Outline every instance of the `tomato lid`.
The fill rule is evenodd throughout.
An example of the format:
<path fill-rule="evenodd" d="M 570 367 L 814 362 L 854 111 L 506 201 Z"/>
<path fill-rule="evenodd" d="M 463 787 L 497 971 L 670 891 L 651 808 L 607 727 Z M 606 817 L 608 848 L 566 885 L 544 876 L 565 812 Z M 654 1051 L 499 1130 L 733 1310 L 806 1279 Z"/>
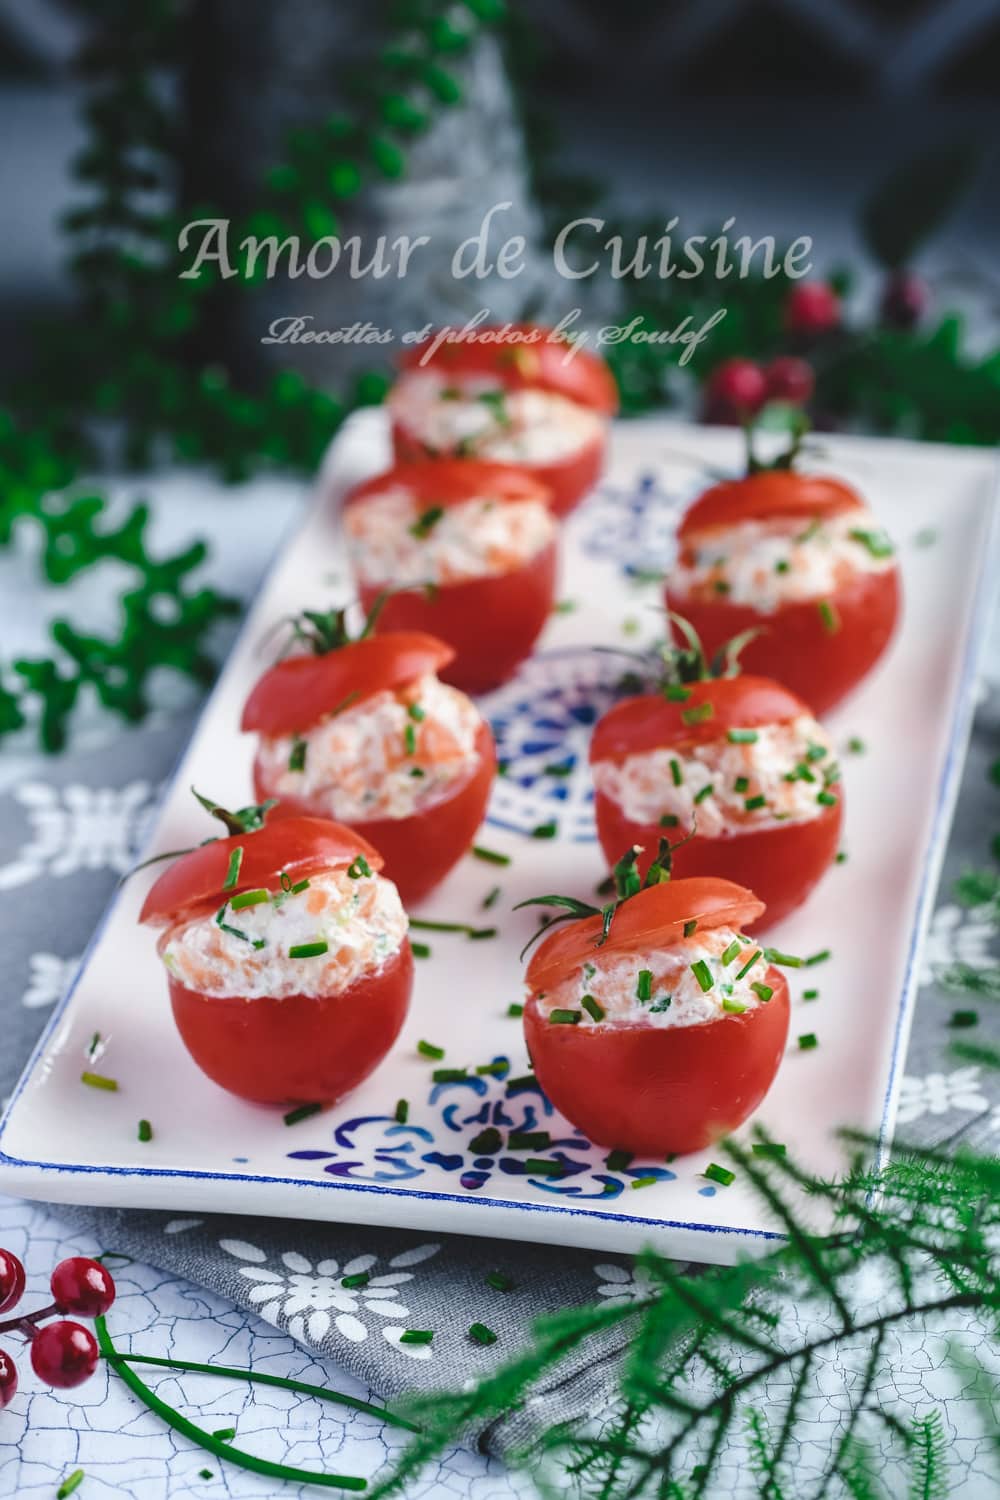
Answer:
<path fill-rule="evenodd" d="M 454 648 L 425 633 L 400 631 L 359 639 L 321 655 L 305 654 L 288 657 L 267 670 L 253 689 L 244 707 L 241 728 L 271 737 L 292 734 L 312 727 L 335 709 L 355 704 L 381 691 L 398 689 L 429 673 L 435 673 L 455 658 Z"/>
<path fill-rule="evenodd" d="M 202 906 L 219 906 L 244 890 L 275 887 L 284 872 L 293 883 L 315 872 L 349 867 L 360 854 L 373 872 L 382 869 L 383 858 L 366 839 L 344 825 L 323 818 L 297 817 L 266 823 L 259 830 L 219 838 L 183 854 L 160 875 L 147 894 L 138 921 L 163 926 Z M 243 854 L 234 860 L 237 849 Z"/>
<path fill-rule="evenodd" d="M 769 678 L 742 676 L 694 682 L 675 689 L 678 701 L 670 701 L 659 694 L 648 694 L 626 699 L 612 707 L 597 724 L 590 745 L 590 762 L 594 763 L 665 748 L 699 744 L 725 739 L 729 730 L 753 730 L 777 723 L 785 723 L 812 713 L 806 704 L 789 690 Z"/>
<path fill-rule="evenodd" d="M 793 470 L 763 470 L 740 479 L 719 483 L 704 492 L 683 516 L 678 532 L 681 540 L 710 529 L 734 526 L 745 521 L 787 517 L 806 522 L 815 518 L 826 518 L 865 507 L 863 499 L 852 487 L 832 477 L 800 473 Z"/>
<path fill-rule="evenodd" d="M 607 940 L 599 946 L 604 921 L 599 914 L 565 923 L 541 942 L 530 961 L 525 978 L 534 993 L 553 986 L 599 954 L 605 955 L 668 947 L 683 938 L 685 926 L 695 920 L 698 931 L 727 926 L 737 929 L 761 916 L 766 906 L 750 891 L 730 881 L 712 877 L 694 877 L 649 885 L 620 904 L 613 918 Z"/>
<path fill-rule="evenodd" d="M 354 505 L 393 488 L 401 487 L 411 492 L 421 506 L 433 504 L 448 508 L 473 498 L 488 498 L 503 502 L 534 501 L 549 504 L 551 497 L 549 489 L 525 470 L 515 466 L 472 459 L 437 458 L 398 464 L 351 489 L 345 497 L 345 506 Z"/>
<path fill-rule="evenodd" d="M 618 410 L 618 390 L 608 365 L 599 356 L 554 336 L 553 331 L 538 325 L 515 324 L 478 328 L 458 342 L 442 342 L 430 356 L 426 356 L 435 336 L 407 352 L 399 363 L 403 372 L 429 368 L 439 373 L 460 376 L 492 376 L 509 391 L 537 388 L 553 391 L 595 411 L 612 417 Z M 499 342 L 497 336 L 501 334 L 537 335 L 537 342 Z"/>

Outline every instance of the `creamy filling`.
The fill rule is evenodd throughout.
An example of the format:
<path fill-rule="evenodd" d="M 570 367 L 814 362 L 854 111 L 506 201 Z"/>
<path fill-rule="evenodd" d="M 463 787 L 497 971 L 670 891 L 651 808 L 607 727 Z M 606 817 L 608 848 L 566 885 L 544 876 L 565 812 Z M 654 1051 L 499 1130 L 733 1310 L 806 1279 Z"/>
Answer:
<path fill-rule="evenodd" d="M 547 464 L 573 455 L 603 433 L 605 422 L 599 414 L 558 393 L 539 389 L 508 391 L 489 378 L 448 379 L 435 371 L 418 371 L 402 375 L 389 397 L 390 414 L 433 453 L 453 453 L 505 463 Z"/>
<path fill-rule="evenodd" d="M 663 748 L 627 756 L 622 761 L 600 760 L 592 766 L 595 787 L 618 804 L 629 821 L 687 832 L 695 826 L 699 835 L 709 837 L 736 835 L 790 821 L 805 822 L 823 815 L 838 792 L 838 770 L 832 741 L 823 726 L 809 714 L 792 721 L 765 726 L 752 731 L 735 730 L 738 740 L 721 739 L 687 746 L 683 749 Z M 755 735 L 751 742 L 741 736 Z"/>
<path fill-rule="evenodd" d="M 734 604 L 750 606 L 763 613 L 772 613 L 784 604 L 825 599 L 856 575 L 886 572 L 894 566 L 894 549 L 870 512 L 859 509 L 824 520 L 805 524 L 785 517 L 745 522 L 730 528 L 707 531 L 689 540 L 670 577 L 672 591 L 698 599 L 723 599 Z"/>
<path fill-rule="evenodd" d="M 324 998 L 344 991 L 357 981 L 379 970 L 401 948 L 409 923 L 394 883 L 377 875 L 352 877 L 343 870 L 311 876 L 306 888 L 296 893 L 271 892 L 268 899 L 249 905 L 226 903 L 215 912 L 174 924 L 163 933 L 157 947 L 169 972 L 186 987 L 212 997 L 285 998 L 295 995 Z M 296 957 L 296 949 L 315 950 Z"/>
<path fill-rule="evenodd" d="M 681 940 L 664 949 L 606 956 L 596 947 L 592 960 L 553 988 L 536 997 L 541 1012 L 553 1024 L 575 1024 L 590 1028 L 630 1024 L 660 1028 L 692 1026 L 751 1010 L 771 999 L 765 979 L 767 964 L 761 955 L 747 971 L 747 963 L 760 951 L 756 944 L 727 927 L 719 927 Z M 562 1017 L 551 1020 L 553 1012 L 568 1012 L 578 1017 L 574 1022 Z"/>
<path fill-rule="evenodd" d="M 522 567 L 551 543 L 556 534 L 556 523 L 544 502 L 537 500 L 499 501 L 483 495 L 453 506 L 435 508 L 432 499 L 420 504 L 404 486 L 395 486 L 347 508 L 343 516 L 348 549 L 355 572 L 362 583 L 374 586 L 389 584 L 398 587 L 428 583 L 443 585 L 476 578 L 498 576 Z"/>
<path fill-rule="evenodd" d="M 335 819 L 349 823 L 379 818 L 405 818 L 441 800 L 454 786 L 470 776 L 480 763 L 475 741 L 483 720 L 466 695 L 428 675 L 403 689 L 378 693 L 297 735 L 261 739 L 256 766 L 268 796 L 300 798 Z"/>

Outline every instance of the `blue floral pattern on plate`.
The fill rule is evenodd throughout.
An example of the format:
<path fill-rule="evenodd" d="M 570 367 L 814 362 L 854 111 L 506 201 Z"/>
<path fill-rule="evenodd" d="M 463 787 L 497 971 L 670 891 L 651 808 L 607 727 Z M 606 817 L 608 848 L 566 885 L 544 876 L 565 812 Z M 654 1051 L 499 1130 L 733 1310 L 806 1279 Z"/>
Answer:
<path fill-rule="evenodd" d="M 691 499 L 695 489 L 692 485 L 663 487 L 662 476 L 652 472 L 639 473 L 630 486 L 602 484 L 590 499 L 580 517 L 578 543 L 585 553 L 600 560 L 617 563 L 626 575 L 665 571 L 673 558 L 677 520 Z"/>

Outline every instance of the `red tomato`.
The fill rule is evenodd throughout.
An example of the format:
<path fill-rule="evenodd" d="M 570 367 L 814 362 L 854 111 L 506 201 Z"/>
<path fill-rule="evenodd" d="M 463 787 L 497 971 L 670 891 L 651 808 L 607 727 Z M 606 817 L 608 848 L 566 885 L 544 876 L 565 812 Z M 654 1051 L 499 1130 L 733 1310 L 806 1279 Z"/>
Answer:
<path fill-rule="evenodd" d="M 387 1052 L 405 1020 L 412 984 L 412 955 L 407 941 L 387 963 L 336 995 L 275 998 L 220 997 L 193 991 L 168 975 L 169 992 L 177 1026 L 192 1057 L 210 1078 L 237 1095 L 261 1103 L 333 1102 L 367 1076 Z M 374 872 L 382 867 L 381 855 L 355 832 L 330 820 L 290 817 L 254 832 L 215 840 L 180 857 L 155 881 L 140 912 L 140 921 L 160 926 L 207 912 L 243 890 L 264 888 L 277 892 L 282 873 L 294 880 L 348 866 L 361 854 Z M 243 849 L 235 880 L 227 885 L 235 849 Z"/>
<path fill-rule="evenodd" d="M 446 796 L 408 817 L 375 819 L 354 823 L 353 828 L 364 840 L 371 839 L 384 851 L 385 874 L 395 882 L 405 905 L 413 905 L 429 893 L 448 873 L 467 850 L 484 818 L 497 766 L 495 745 L 489 726 L 484 722 L 477 733 L 476 748 L 479 763 L 469 777 L 451 788 Z M 277 819 L 292 818 L 317 810 L 298 798 L 283 797 L 270 816 Z M 257 763 L 253 766 L 256 796 L 267 796 Z"/>
<path fill-rule="evenodd" d="M 410 350 L 400 364 L 404 372 L 425 368 L 457 377 L 492 377 L 509 392 L 533 388 L 555 392 L 609 419 L 618 411 L 618 398 L 614 380 L 605 362 L 587 350 L 578 349 L 568 361 L 566 343 L 545 337 L 547 330 L 529 325 L 511 325 L 525 335 L 538 334 L 538 342 L 518 344 L 493 342 L 497 329 L 479 328 L 470 340 L 440 346 L 433 356 L 427 357 L 427 343 Z M 564 517 L 597 482 L 604 464 L 607 433 L 603 432 L 577 451 L 553 462 L 521 466 L 550 489 L 553 512 Z M 394 455 L 401 462 L 428 457 L 425 444 L 398 419 L 393 420 Z"/>
<path fill-rule="evenodd" d="M 684 751 L 693 745 L 723 739 L 728 729 L 760 727 L 793 720 L 808 712 L 807 706 L 780 684 L 761 678 L 742 676 L 689 684 L 689 698 L 675 703 L 653 694 L 626 699 L 613 707 L 598 723 L 591 742 L 590 761 L 623 760 L 628 756 L 668 748 Z M 824 807 L 817 817 L 804 821 L 780 823 L 762 829 L 749 824 L 744 832 L 717 836 L 696 835 L 680 845 L 673 856 L 673 874 L 678 878 L 713 874 L 752 888 L 766 905 L 766 920 L 746 924 L 755 931 L 775 924 L 804 901 L 833 860 L 839 847 L 843 813 L 843 794 L 838 783 L 836 806 Z M 672 842 L 690 831 L 632 822 L 614 799 L 598 789 L 594 800 L 599 841 L 610 865 L 636 843 L 643 848 L 637 865 L 644 875 L 656 853 L 661 835 L 667 833 Z M 683 715 L 710 702 L 712 715 L 689 725 Z"/>
<path fill-rule="evenodd" d="M 281 660 L 262 675 L 246 702 L 240 728 L 261 733 L 270 738 L 297 733 L 311 727 L 348 701 L 353 705 L 382 691 L 400 688 L 426 674 L 435 673 L 454 659 L 452 647 L 426 634 L 400 632 L 358 640 L 321 655 L 302 654 Z"/>
<path fill-rule="evenodd" d="M 376 629 L 379 634 L 388 631 L 427 631 L 450 644 L 455 657 L 440 673 L 443 680 L 472 693 L 487 691 L 510 677 L 520 662 L 529 655 L 551 613 L 555 597 L 558 560 L 557 545 L 553 542 L 523 565 L 504 573 L 438 585 L 432 595 L 422 588 L 393 594 L 382 608 Z M 440 459 L 399 465 L 350 491 L 345 503 L 348 507 L 364 503 L 371 496 L 402 485 L 413 493 L 420 505 L 453 506 L 473 498 L 487 496 L 502 501 L 535 500 L 549 503 L 549 492 L 535 477 L 515 467 L 468 460 Z M 359 583 L 359 597 L 366 612 L 372 607 L 381 589 L 392 585 L 389 578 L 377 586 Z"/>
<path fill-rule="evenodd" d="M 170 975 L 168 983 L 174 1017 L 182 1038 L 195 1063 L 216 1083 L 238 1096 L 263 1104 L 334 1103 L 368 1076 L 389 1051 L 406 1018 L 412 986 L 414 964 L 408 940 L 379 970 L 336 995 L 271 998 L 213 997 L 188 989 Z"/>
<path fill-rule="evenodd" d="M 525 1036 L 539 1083 L 556 1108 L 593 1142 L 651 1156 L 704 1149 L 739 1126 L 757 1108 L 772 1083 L 784 1051 L 789 1021 L 789 997 L 785 977 L 771 965 L 761 975 L 773 992 L 770 1000 L 748 1011 L 688 1027 L 657 1028 L 647 1021 L 572 1026 L 550 1023 L 539 1008 L 538 994 L 602 952 L 669 946 L 682 936 L 684 922 L 697 919 L 700 926 L 738 925 L 761 911 L 761 903 L 748 891 L 722 880 L 691 878 L 651 887 L 626 901 L 615 916 L 605 949 L 594 948 L 601 920 L 589 917 L 556 930 L 539 948 L 526 974 L 531 992 L 524 1011 Z"/>
<path fill-rule="evenodd" d="M 667 608 L 685 617 L 696 630 L 709 657 L 736 635 L 752 627 L 762 631 L 742 650 L 741 661 L 746 670 L 775 678 L 800 695 L 817 714 L 826 712 L 857 686 L 886 649 L 893 634 L 900 609 L 900 583 L 898 567 L 875 573 L 858 572 L 824 599 L 789 602 L 770 614 L 720 598 L 698 599 L 666 589 Z M 723 483 L 708 490 L 685 515 L 679 531 L 681 547 L 699 533 L 765 517 L 790 516 L 807 521 L 864 507 L 858 494 L 837 480 L 785 471 L 764 471 L 741 480 Z"/>

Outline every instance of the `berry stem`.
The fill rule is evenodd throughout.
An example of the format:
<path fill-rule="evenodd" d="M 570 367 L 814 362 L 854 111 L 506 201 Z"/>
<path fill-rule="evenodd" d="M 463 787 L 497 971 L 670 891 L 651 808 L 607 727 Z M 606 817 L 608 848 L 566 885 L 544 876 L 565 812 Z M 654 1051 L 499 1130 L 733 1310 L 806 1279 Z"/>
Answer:
<path fill-rule="evenodd" d="M 0 1322 L 0 1333 L 9 1332 L 20 1332 L 29 1340 L 35 1337 L 37 1330 L 36 1325 L 48 1318 L 60 1315 L 60 1310 L 56 1303 L 28 1314 L 25 1314 Z"/>

